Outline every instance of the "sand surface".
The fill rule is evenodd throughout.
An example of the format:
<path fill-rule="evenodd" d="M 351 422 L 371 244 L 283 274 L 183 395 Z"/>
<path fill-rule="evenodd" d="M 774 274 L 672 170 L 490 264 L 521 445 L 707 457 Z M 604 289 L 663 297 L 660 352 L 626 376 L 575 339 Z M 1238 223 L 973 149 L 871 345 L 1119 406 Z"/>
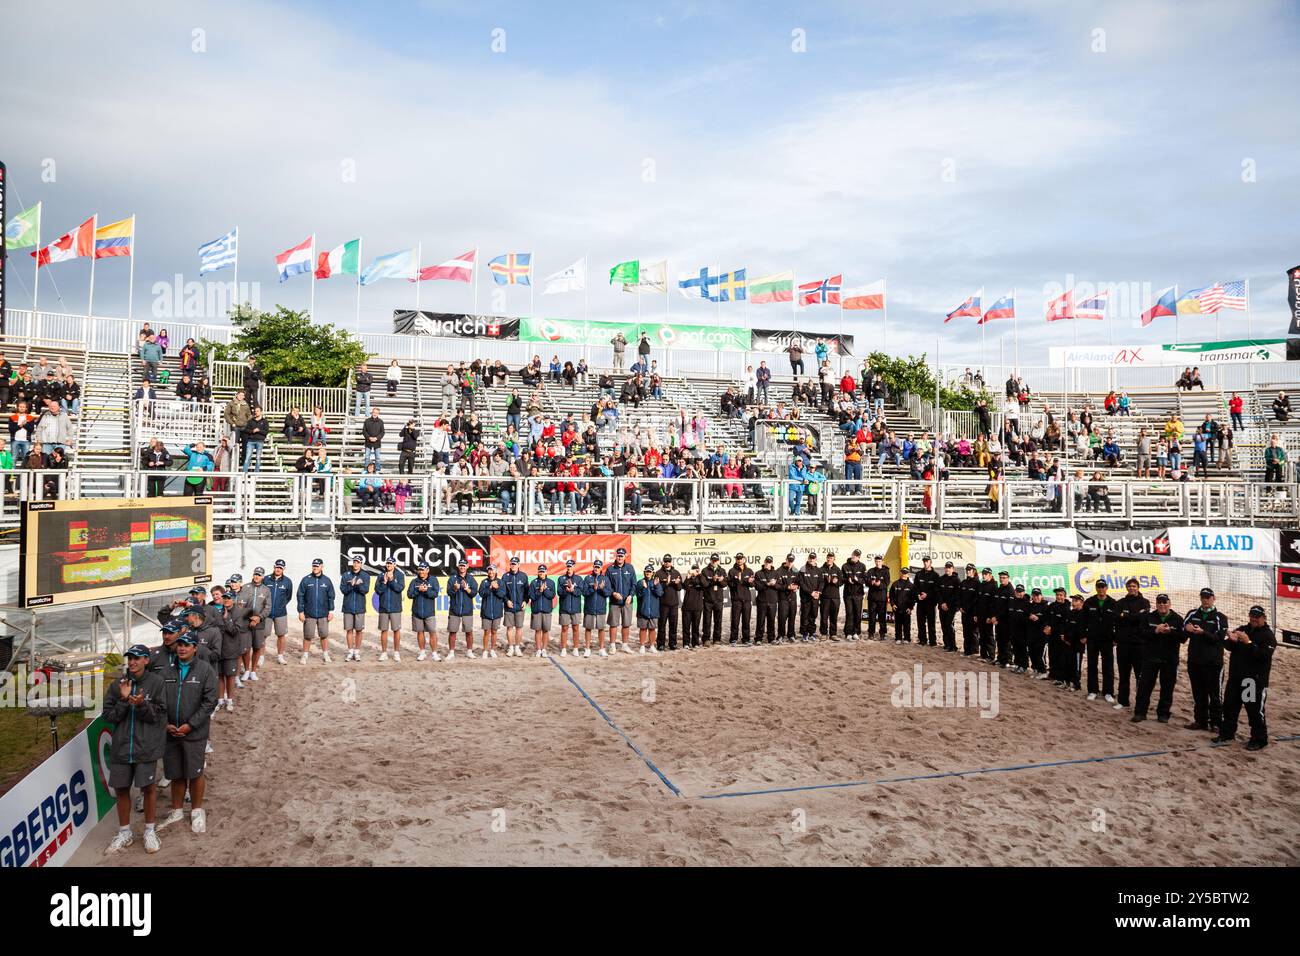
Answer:
<path fill-rule="evenodd" d="M 79 850 L 74 863 L 119 865 L 434 864 L 743 864 L 1295 865 L 1300 859 L 1300 742 L 1275 743 L 1257 755 L 1238 745 L 1210 749 L 1209 735 L 1184 730 L 1192 700 L 1182 669 L 1171 723 L 1130 724 L 1127 713 L 1026 677 L 998 671 L 998 716 L 985 719 L 978 708 L 893 707 L 893 674 L 927 671 L 997 671 L 965 657 L 913 645 L 825 643 L 579 660 L 507 659 L 417 663 L 408 650 L 401 664 L 376 662 L 377 646 L 368 646 L 364 663 L 320 662 L 263 665 L 264 680 L 239 693 L 235 713 L 216 717 L 209 765 L 208 833 L 194 836 L 185 824 L 162 831 L 163 851 L 147 857 L 140 843 L 106 862 L 101 853 L 116 824 L 111 814 Z M 1272 736 L 1300 733 L 1300 653 L 1277 651 L 1268 714 Z M 714 799 L 706 794 L 852 782 L 1168 750 L 1168 755 L 942 778 Z M 678 789 L 676 797 L 565 676 L 565 670 Z"/>

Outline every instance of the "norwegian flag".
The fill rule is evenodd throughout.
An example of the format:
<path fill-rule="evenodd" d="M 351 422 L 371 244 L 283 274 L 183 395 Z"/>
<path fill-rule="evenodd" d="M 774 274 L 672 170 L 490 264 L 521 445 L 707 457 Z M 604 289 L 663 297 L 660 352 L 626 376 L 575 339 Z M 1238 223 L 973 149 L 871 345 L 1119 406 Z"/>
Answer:
<path fill-rule="evenodd" d="M 821 305 L 826 304 L 839 305 L 841 301 L 841 293 L 843 278 L 842 274 L 817 281 L 799 285 L 799 302 L 800 306 Z"/>

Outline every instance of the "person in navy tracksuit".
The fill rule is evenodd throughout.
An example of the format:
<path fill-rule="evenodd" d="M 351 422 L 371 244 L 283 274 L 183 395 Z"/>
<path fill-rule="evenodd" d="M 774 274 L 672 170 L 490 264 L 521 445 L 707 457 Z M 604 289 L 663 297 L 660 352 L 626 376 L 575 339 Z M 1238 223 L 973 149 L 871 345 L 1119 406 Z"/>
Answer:
<path fill-rule="evenodd" d="M 339 585 L 342 601 L 343 623 L 348 650 L 346 661 L 359 661 L 366 609 L 367 598 L 370 588 L 371 574 L 362 568 L 362 557 L 354 556 L 351 560 L 349 569 L 342 574 Z"/>
<path fill-rule="evenodd" d="M 593 559 L 593 573 L 585 577 L 583 581 L 584 609 L 584 656 L 590 657 L 590 644 L 593 630 L 597 632 L 600 657 L 607 657 L 606 644 L 609 631 L 606 619 L 610 589 L 609 580 L 604 571 L 603 562 L 599 559 Z"/>
<path fill-rule="evenodd" d="M 583 613 L 583 581 L 574 571 L 575 563 L 572 558 L 566 561 L 565 573 L 558 578 L 557 585 L 561 631 L 561 657 L 567 656 L 571 646 L 574 655 L 578 655 L 578 635 Z"/>
<path fill-rule="evenodd" d="M 332 582 L 323 572 L 323 559 L 317 558 L 312 561 L 312 572 L 300 581 L 297 592 L 297 607 L 300 620 L 303 624 L 303 648 L 301 663 L 307 664 L 310 654 L 310 644 L 313 639 L 319 639 L 324 663 L 331 663 L 328 647 L 329 623 L 332 619 L 335 602 L 335 590 Z"/>
<path fill-rule="evenodd" d="M 400 653 L 400 636 L 403 605 L 402 597 L 406 588 L 404 574 L 396 565 L 395 560 L 391 557 L 385 561 L 384 571 L 375 578 L 373 589 L 376 599 L 381 645 L 381 654 L 386 653 L 388 636 L 391 631 L 393 639 L 394 655 Z M 434 644 L 435 650 L 437 641 L 435 637 Z"/>
<path fill-rule="evenodd" d="M 417 661 L 426 660 L 426 633 L 431 643 L 432 657 L 433 661 L 440 661 L 441 657 L 437 649 L 436 619 L 437 599 L 440 592 L 440 586 L 437 580 L 431 577 L 431 566 L 426 562 L 421 562 L 416 568 L 416 576 L 410 579 L 406 593 L 411 600 L 411 612 L 413 625 L 419 648 Z M 393 660 L 400 663 L 400 650 L 395 643 Z M 381 653 L 380 661 L 385 660 L 385 655 Z"/>
<path fill-rule="evenodd" d="M 609 637 L 611 641 L 624 647 L 627 653 L 631 653 L 629 642 L 634 615 L 633 596 L 637 581 L 634 571 L 626 561 L 627 551 L 623 548 L 617 548 L 615 562 L 606 570 L 610 589 L 608 617 L 607 618 L 610 631 Z"/>
<path fill-rule="evenodd" d="M 505 595 L 505 608 L 503 616 L 503 624 L 506 628 L 508 645 L 507 656 L 522 656 L 525 607 L 529 600 L 530 581 L 527 575 L 519 569 L 519 559 L 512 556 L 509 560 L 509 570 L 502 578 Z"/>
<path fill-rule="evenodd" d="M 270 593 L 270 604 L 268 613 L 277 641 L 277 663 L 283 665 L 287 663 L 284 655 L 286 638 L 288 631 L 288 610 L 294 595 L 293 581 L 285 573 L 286 563 L 284 559 L 275 559 L 271 576 L 265 579 L 264 583 Z"/>
<path fill-rule="evenodd" d="M 505 609 L 505 588 L 495 566 L 489 565 L 486 578 L 479 584 L 478 593 L 480 597 L 480 615 L 483 637 L 483 656 L 495 659 L 497 655 L 497 634 Z"/>
<path fill-rule="evenodd" d="M 555 584 L 547 575 L 547 566 L 540 563 L 537 568 L 538 575 L 531 583 L 529 589 L 529 597 L 531 604 L 531 616 L 537 657 L 545 658 L 549 656 L 549 634 L 552 624 L 552 615 L 556 594 Z"/>
<path fill-rule="evenodd" d="M 664 592 L 664 585 L 654 577 L 655 568 L 652 563 L 646 565 L 644 571 L 645 576 L 635 584 L 636 611 L 640 654 L 659 653 L 655 642 L 660 612 L 660 601 Z"/>
<path fill-rule="evenodd" d="M 466 654 L 470 659 L 474 659 L 472 631 L 474 600 L 478 588 L 477 584 L 468 572 L 468 563 L 463 557 L 458 563 L 457 572 L 447 579 L 447 593 L 449 601 L 448 632 L 449 652 L 446 660 L 454 660 L 455 656 L 456 634 L 461 631 L 465 634 Z"/>

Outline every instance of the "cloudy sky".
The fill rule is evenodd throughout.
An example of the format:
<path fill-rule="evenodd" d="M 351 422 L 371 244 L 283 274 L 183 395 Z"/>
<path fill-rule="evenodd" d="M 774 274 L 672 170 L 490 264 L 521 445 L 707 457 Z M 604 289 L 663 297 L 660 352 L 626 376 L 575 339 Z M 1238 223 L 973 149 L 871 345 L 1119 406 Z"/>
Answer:
<path fill-rule="evenodd" d="M 5 14 L 6 80 L 0 113 L 12 211 L 42 200 L 46 241 L 96 212 L 103 222 L 137 214 L 136 317 L 168 304 L 153 283 L 197 280 L 197 245 L 240 226 L 240 281 L 259 284 L 261 303 L 306 308 L 310 285 L 305 276 L 277 286 L 273 255 L 314 233 L 323 249 L 360 235 L 364 259 L 421 243 L 426 265 L 480 246 L 483 256 L 530 251 L 541 275 L 589 255 L 592 317 L 635 316 L 636 300 L 604 283 L 614 261 L 669 259 L 670 276 L 709 265 L 758 275 L 792 268 L 802 280 L 843 273 L 849 285 L 887 278 L 889 350 L 932 352 L 940 336 L 944 360 L 978 361 L 982 335 L 969 319 L 944 325 L 942 316 L 982 286 L 986 302 L 1016 288 L 1022 362 L 1045 362 L 1047 345 L 1073 342 L 1072 323 L 1043 323 L 1044 298 L 1065 284 L 1117 284 L 1111 327 L 1078 322 L 1079 341 L 1172 342 L 1173 319 L 1140 330 L 1135 319 L 1156 289 L 1250 278 L 1255 335 L 1284 335 L 1284 270 L 1300 261 L 1299 7 L 1293 2 L 1120 2 L 858 3 L 667 2 L 641 4 L 227 2 L 11 5 Z M 83 260 L 42 270 L 41 306 L 75 313 L 86 310 L 88 266 Z M 393 308 L 413 306 L 414 286 L 390 280 L 365 288 L 361 326 L 388 332 Z M 127 264 L 101 260 L 96 271 L 96 313 L 126 314 Z M 353 324 L 356 286 L 339 278 L 316 285 L 316 315 L 323 321 Z M 1181 321 L 1182 341 L 1245 334 L 1243 313 Z M 794 319 L 788 306 L 724 307 L 723 322 L 787 328 Z M 468 286 L 424 282 L 423 308 L 469 310 Z M 539 315 L 581 316 L 583 296 L 536 296 Z M 484 284 L 478 305 L 527 315 L 529 292 L 512 288 L 494 302 Z M 714 322 L 717 308 L 672 295 L 674 319 Z M 30 305 L 31 268 L 10 267 L 9 307 Z M 809 308 L 796 317 L 801 328 L 836 329 L 838 310 Z M 845 330 L 883 342 L 882 319 L 850 317 Z M 991 361 L 1003 334 L 1011 351 L 1012 322 L 985 328 Z M 662 315 L 664 300 L 645 299 L 643 308 Z"/>

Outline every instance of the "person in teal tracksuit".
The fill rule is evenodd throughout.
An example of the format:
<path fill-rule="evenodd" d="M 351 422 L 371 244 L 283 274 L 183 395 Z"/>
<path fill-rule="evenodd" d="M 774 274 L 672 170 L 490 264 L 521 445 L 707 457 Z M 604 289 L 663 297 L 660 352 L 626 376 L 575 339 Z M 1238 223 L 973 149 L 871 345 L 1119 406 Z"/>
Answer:
<path fill-rule="evenodd" d="M 797 516 L 801 514 L 805 484 L 809 478 L 808 473 L 804 468 L 800 459 L 796 457 L 791 462 L 788 469 L 787 476 L 790 483 L 789 488 L 789 503 L 790 515 Z"/>

